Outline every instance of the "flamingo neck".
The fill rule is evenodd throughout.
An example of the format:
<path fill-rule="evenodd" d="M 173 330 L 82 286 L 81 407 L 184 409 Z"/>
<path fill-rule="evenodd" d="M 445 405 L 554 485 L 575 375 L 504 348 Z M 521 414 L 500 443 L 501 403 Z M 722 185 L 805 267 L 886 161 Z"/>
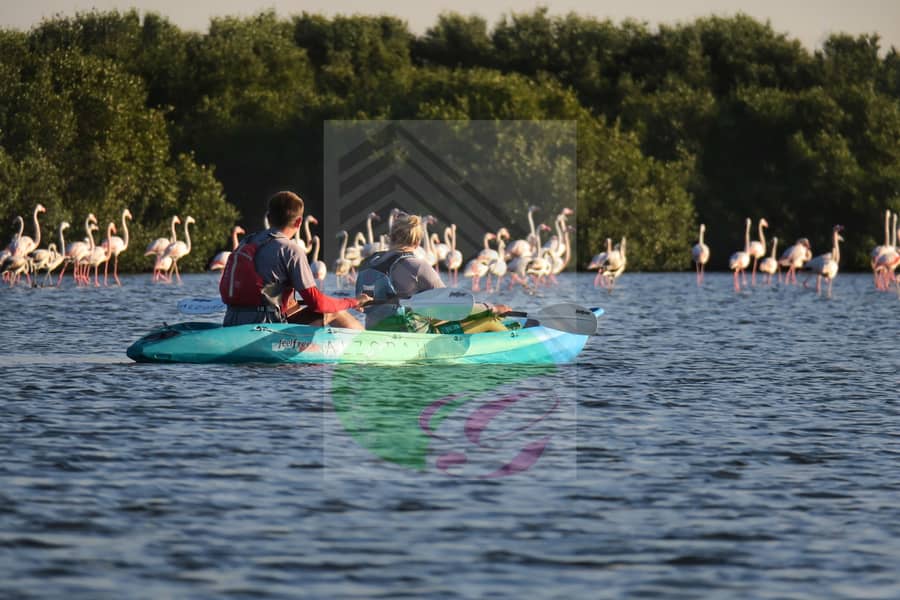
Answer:
<path fill-rule="evenodd" d="M 176 220 L 174 217 L 171 222 L 171 234 L 170 243 L 175 243 L 177 240 L 176 224 Z"/>
<path fill-rule="evenodd" d="M 533 211 L 529 209 L 528 214 L 528 220 L 530 229 L 530 233 L 532 237 L 535 236 L 536 231 L 535 228 L 533 217 Z"/>
<path fill-rule="evenodd" d="M 367 224 L 368 244 L 374 244 L 374 236 L 372 224 L 372 218 L 370 215 L 367 219 Z"/>
<path fill-rule="evenodd" d="M 36 248 L 39 247 L 41 239 L 41 231 L 38 219 L 39 212 L 36 208 L 33 214 L 33 221 L 35 229 L 34 247 Z"/>
<path fill-rule="evenodd" d="M 190 222 L 186 220 L 184 226 L 184 230 L 187 250 L 186 253 L 189 253 L 191 250 L 191 239 L 189 234 L 189 230 L 188 225 L 189 227 Z"/>
<path fill-rule="evenodd" d="M 761 221 L 758 226 L 758 228 L 759 240 L 765 249 L 766 241 L 764 233 L 764 226 Z"/>
<path fill-rule="evenodd" d="M 126 217 L 126 213 L 124 211 L 121 219 L 122 223 L 124 240 L 123 239 L 124 245 L 122 249 L 123 250 L 127 248 L 130 240 L 130 236 Z"/>
<path fill-rule="evenodd" d="M 313 253 L 313 262 L 317 262 L 318 260 L 320 249 L 320 240 L 319 236 L 315 236 L 313 239 L 314 250 Z"/>
<path fill-rule="evenodd" d="M 340 258 L 345 260 L 345 256 L 346 250 L 348 243 L 348 234 L 347 232 L 343 232 L 343 240 L 340 251 Z"/>
<path fill-rule="evenodd" d="M 310 218 L 308 215 L 304 222 L 304 233 L 307 244 L 311 244 L 312 240 L 310 229 Z M 371 234 L 371 227 L 370 229 L 370 236 Z"/>
<path fill-rule="evenodd" d="M 19 228 L 18 232 L 16 235 L 17 238 L 23 237 L 22 236 L 24 232 L 24 220 L 21 216 L 17 216 L 15 220 L 19 222 Z"/>
<path fill-rule="evenodd" d="M 701 246 L 704 244 L 705 227 L 701 227 L 700 229 L 699 238 L 699 242 Z"/>
<path fill-rule="evenodd" d="M 887 210 L 885 214 L 885 246 L 891 245 L 890 220 L 891 211 Z"/>
<path fill-rule="evenodd" d="M 64 252 L 66 247 L 64 237 L 64 233 L 65 228 L 64 224 L 61 224 L 59 228 L 59 230 L 60 249 Z"/>
<path fill-rule="evenodd" d="M 232 232 L 232 244 L 233 250 L 236 250 L 239 244 L 238 236 L 239 234 L 237 229 L 235 228 Z"/>

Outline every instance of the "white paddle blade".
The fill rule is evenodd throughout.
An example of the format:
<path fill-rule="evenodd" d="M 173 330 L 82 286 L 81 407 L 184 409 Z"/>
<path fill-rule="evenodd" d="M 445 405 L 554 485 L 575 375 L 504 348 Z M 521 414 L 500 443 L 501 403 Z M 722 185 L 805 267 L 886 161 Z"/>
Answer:
<path fill-rule="evenodd" d="M 474 299 L 471 293 L 465 290 L 454 288 L 436 288 L 430 290 L 426 290 L 416 294 L 409 299 L 402 301 L 403 306 L 407 306 L 415 313 L 430 319 L 452 321 L 462 320 L 471 313 L 474 305 Z"/>
<path fill-rule="evenodd" d="M 218 298 L 189 298 L 178 301 L 178 309 L 180 313 L 192 315 L 211 314 L 224 311 L 227 306 Z"/>
<path fill-rule="evenodd" d="M 562 303 L 548 306 L 535 313 L 530 313 L 529 316 L 539 321 L 541 325 L 553 329 L 579 335 L 594 335 L 597 331 L 597 318 L 592 311 L 580 305 L 569 303 Z"/>

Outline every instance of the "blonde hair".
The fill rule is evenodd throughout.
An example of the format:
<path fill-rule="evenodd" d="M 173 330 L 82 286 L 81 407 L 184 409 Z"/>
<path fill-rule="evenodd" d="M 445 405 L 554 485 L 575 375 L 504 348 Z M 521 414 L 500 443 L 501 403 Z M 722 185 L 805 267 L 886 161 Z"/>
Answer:
<path fill-rule="evenodd" d="M 417 215 L 408 215 L 401 213 L 394 219 L 390 233 L 390 243 L 392 247 L 412 247 L 419 246 L 422 240 L 424 230 L 422 224 L 422 218 Z"/>

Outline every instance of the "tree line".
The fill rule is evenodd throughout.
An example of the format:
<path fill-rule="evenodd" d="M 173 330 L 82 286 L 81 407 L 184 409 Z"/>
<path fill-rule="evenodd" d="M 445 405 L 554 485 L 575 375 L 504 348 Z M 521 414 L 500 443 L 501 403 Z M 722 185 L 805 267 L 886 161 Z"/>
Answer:
<path fill-rule="evenodd" d="M 844 267 L 866 268 L 870 249 L 881 241 L 884 209 L 900 210 L 900 56 L 895 48 L 882 49 L 877 35 L 832 34 L 816 52 L 750 16 L 714 17 L 654 28 L 637 21 L 616 22 L 575 15 L 553 16 L 540 9 L 506 16 L 492 27 L 481 17 L 446 13 L 422 35 L 413 35 L 403 20 L 388 16 L 325 17 L 306 13 L 283 19 L 268 11 L 248 18 L 213 18 L 206 33 L 183 31 L 158 13 L 92 12 L 46 20 L 27 32 L 0 29 L 0 232 L 9 240 L 14 214 L 28 217 L 37 201 L 45 204 L 50 228 L 65 219 L 77 230 L 89 211 L 104 225 L 128 206 L 135 217 L 131 243 L 139 248 L 167 231 L 171 215 L 196 215 L 192 252 L 182 265 L 200 270 L 217 249 L 224 248 L 233 222 L 260 223 L 269 192 L 287 188 L 300 192 L 312 212 L 322 214 L 323 121 L 334 119 L 568 120 L 577 122 L 578 262 L 582 267 L 609 237 L 629 236 L 629 266 L 639 270 L 687 269 L 699 222 L 705 222 L 715 268 L 743 244 L 743 219 L 766 217 L 782 240 L 810 237 L 816 250 L 828 248 L 833 224 L 845 225 Z M 134 250 L 121 256 L 123 269 L 149 269 L 147 259 Z"/>

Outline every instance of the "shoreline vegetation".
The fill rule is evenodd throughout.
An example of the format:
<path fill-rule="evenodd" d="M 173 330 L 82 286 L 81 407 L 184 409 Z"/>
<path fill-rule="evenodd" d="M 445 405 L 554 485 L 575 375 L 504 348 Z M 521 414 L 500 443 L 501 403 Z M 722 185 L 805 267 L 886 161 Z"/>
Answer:
<path fill-rule="evenodd" d="M 296 15 L 285 19 L 266 11 L 247 18 L 213 18 L 206 33 L 183 31 L 160 14 L 98 11 L 46 20 L 29 31 L 0 29 L 0 240 L 5 245 L 16 231 L 15 215 L 28 219 L 38 202 L 47 208 L 41 222 L 50 240 L 63 220 L 72 223 L 72 240 L 89 212 L 105 225 L 128 208 L 132 215 L 132 251 L 120 255 L 120 272 L 149 271 L 152 265 L 139 249 L 168 230 L 172 215 L 194 215 L 193 251 L 179 266 L 186 271 L 204 270 L 216 251 L 228 248 L 233 224 L 257 230 L 270 192 L 292 188 L 306 200 L 308 213 L 322 215 L 323 123 L 328 120 L 569 120 L 577 122 L 577 268 L 582 270 L 608 237 L 628 236 L 630 270 L 689 270 L 699 222 L 705 223 L 711 270 L 726 270 L 728 256 L 741 246 L 744 219 L 765 217 L 780 240 L 808 237 L 817 251 L 829 247 L 833 225 L 843 224 L 842 271 L 868 270 L 870 249 L 882 242 L 885 210 L 900 211 L 900 53 L 881 47 L 878 35 L 832 34 L 816 51 L 748 16 L 712 17 L 657 28 L 635 21 L 614 22 L 579 15 L 555 16 L 539 10 L 508 15 L 492 26 L 480 17 L 446 12 L 422 35 L 412 34 L 401 17 Z M 511 160 L 509 147 L 497 149 L 498 161 Z M 526 208 L 510 198 L 510 211 L 524 214 Z"/>

